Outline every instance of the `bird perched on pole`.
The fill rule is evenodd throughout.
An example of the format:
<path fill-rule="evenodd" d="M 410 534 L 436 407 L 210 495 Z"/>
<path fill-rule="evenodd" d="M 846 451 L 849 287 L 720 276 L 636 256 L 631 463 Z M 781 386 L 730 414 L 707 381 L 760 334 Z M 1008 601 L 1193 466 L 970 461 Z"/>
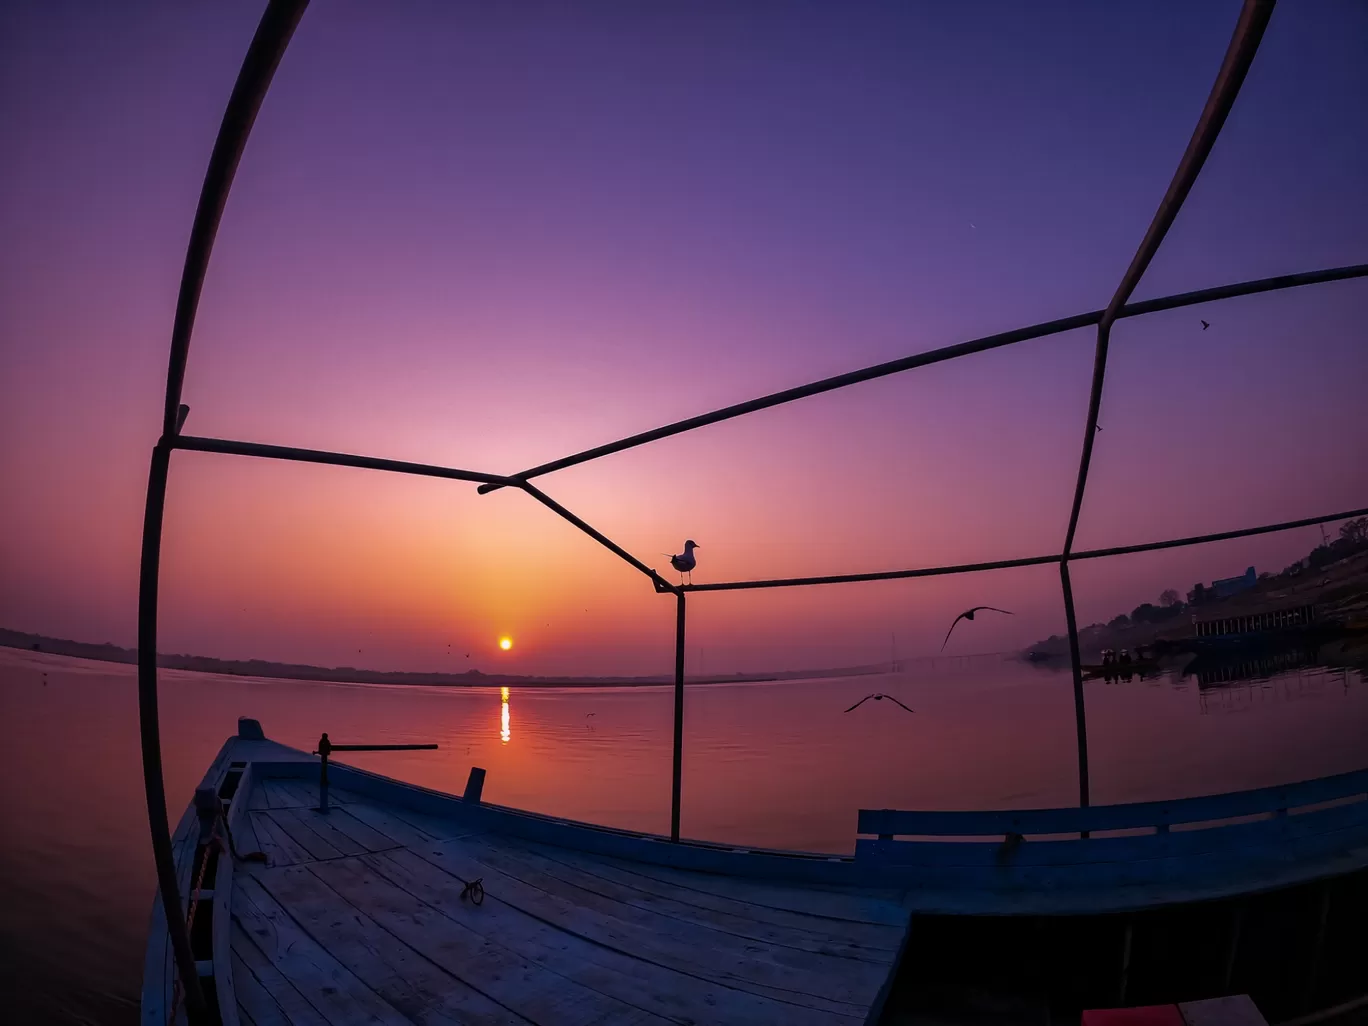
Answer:
<path fill-rule="evenodd" d="M 943 651 L 955 627 L 961 619 L 972 621 L 976 612 L 984 610 L 993 611 L 1010 615 L 1014 615 L 1009 611 L 987 606 L 976 606 L 960 614 L 954 620 L 943 642 L 941 651 Z"/>
<path fill-rule="evenodd" d="M 685 540 L 683 554 L 666 554 L 670 559 L 672 567 L 681 574 L 681 584 L 683 584 L 683 575 L 688 574 L 691 585 L 691 573 L 696 565 L 696 557 L 693 550 L 699 547 L 693 540 Z"/>

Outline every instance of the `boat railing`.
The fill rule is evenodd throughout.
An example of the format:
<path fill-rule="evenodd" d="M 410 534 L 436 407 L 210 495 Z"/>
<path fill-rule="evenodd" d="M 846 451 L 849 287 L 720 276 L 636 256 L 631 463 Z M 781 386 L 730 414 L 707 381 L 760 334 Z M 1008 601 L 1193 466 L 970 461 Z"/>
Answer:
<path fill-rule="evenodd" d="M 954 838 L 1001 841 L 1011 836 L 1054 836 L 1086 839 L 1117 831 L 1140 831 L 1162 834 L 1173 828 L 1192 830 L 1216 827 L 1252 817 L 1296 815 L 1332 802 L 1368 799 L 1368 769 L 1323 778 L 1253 790 L 1166 801 L 1051 809 L 984 811 L 936 811 L 860 810 L 856 832 L 885 842 L 900 837 L 943 839 Z"/>
<path fill-rule="evenodd" d="M 681 808 L 686 597 L 691 593 L 827 585 L 960 574 L 1037 565 L 1058 566 L 1070 645 L 1078 760 L 1079 806 L 1090 805 L 1082 668 L 1069 566 L 1076 561 L 1241 538 L 1366 515 L 1368 507 L 1211 534 L 1079 552 L 1074 546 L 1097 430 L 1112 327 L 1120 319 L 1221 300 L 1368 276 L 1368 263 L 1266 278 L 1136 302 L 1129 301 L 1194 184 L 1237 97 L 1271 15 L 1273 0 L 1245 0 L 1218 75 L 1167 191 L 1133 259 L 1104 308 L 911 355 L 784 390 L 642 432 L 509 475 L 348 454 L 182 434 L 188 408 L 181 402 L 190 341 L 208 262 L 231 184 L 261 103 L 305 7 L 307 0 L 271 0 L 248 50 L 215 141 L 190 236 L 173 325 L 161 435 L 152 450 L 142 542 L 138 631 L 140 720 L 145 788 L 161 899 L 171 923 L 183 922 L 163 790 L 157 688 L 157 612 L 162 529 L 171 454 L 180 449 L 380 470 L 477 484 L 479 493 L 514 487 L 575 527 L 649 579 L 655 591 L 676 599 L 671 839 L 679 840 Z M 654 441 L 855 384 L 1089 326 L 1096 329 L 1093 370 L 1079 466 L 1061 550 L 1027 558 L 865 573 L 676 585 L 537 487 L 534 479 Z M 185 932 L 172 929 L 176 958 L 191 1007 L 203 1007 Z"/>

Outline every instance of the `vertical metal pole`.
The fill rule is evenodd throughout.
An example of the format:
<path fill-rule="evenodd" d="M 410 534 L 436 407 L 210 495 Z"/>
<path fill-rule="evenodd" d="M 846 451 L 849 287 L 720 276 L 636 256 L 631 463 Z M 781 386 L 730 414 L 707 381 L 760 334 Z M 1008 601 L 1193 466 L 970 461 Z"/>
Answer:
<path fill-rule="evenodd" d="M 145 795 L 158 887 L 178 974 L 183 989 L 187 1015 L 192 1024 L 207 1022 L 208 1011 L 195 963 L 180 894 L 168 823 L 160 742 L 157 669 L 157 623 L 160 551 L 170 451 L 163 441 L 154 449 L 150 466 L 142 544 L 138 616 L 138 680 L 139 718 Z"/>
<path fill-rule="evenodd" d="M 1061 580 L 1069 638 L 1074 688 L 1079 788 L 1079 805 L 1086 808 L 1090 803 L 1088 757 L 1082 668 L 1075 610 L 1067 559 L 1061 559 L 1060 566 Z"/>
<path fill-rule="evenodd" d="M 685 595 L 682 590 L 677 592 L 677 605 L 673 739 L 672 803 L 671 816 L 671 842 L 678 842 L 680 837 L 681 789 L 682 781 L 682 726 L 684 706 L 684 660 L 686 635 L 685 620 Z"/>
<path fill-rule="evenodd" d="M 1118 1005 L 1124 1007 L 1126 1003 L 1128 990 L 1133 941 L 1133 921 L 1128 919 L 1124 931 Z"/>
<path fill-rule="evenodd" d="M 1318 972 L 1326 934 L 1331 894 L 1332 880 L 1327 879 L 1322 886 L 1317 929 L 1310 956 L 1306 986 L 1302 1004 L 1304 1012 L 1313 1008 Z"/>
<path fill-rule="evenodd" d="M 1230 937 L 1225 962 L 1222 987 L 1225 992 L 1229 992 L 1232 982 L 1242 929 L 1243 913 L 1243 903 L 1236 899 L 1232 904 Z"/>

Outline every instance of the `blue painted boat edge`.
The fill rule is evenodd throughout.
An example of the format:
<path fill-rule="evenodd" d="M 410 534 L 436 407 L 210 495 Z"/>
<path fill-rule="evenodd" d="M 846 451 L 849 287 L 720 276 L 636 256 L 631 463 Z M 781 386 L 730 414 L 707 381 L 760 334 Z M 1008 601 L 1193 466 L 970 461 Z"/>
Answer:
<path fill-rule="evenodd" d="M 1224 898 L 1275 889 L 1368 867 L 1368 802 L 1285 816 L 1275 820 L 1135 837 L 1097 837 L 1086 840 L 1026 842 L 1020 864 L 1005 872 L 987 856 L 997 846 L 983 841 L 857 841 L 855 856 L 741 847 L 696 841 L 671 842 L 664 836 L 595 825 L 487 803 L 470 804 L 460 797 L 336 762 L 329 764 L 332 785 L 454 823 L 457 827 L 502 834 L 575 850 L 691 871 L 804 885 L 870 891 L 871 904 L 885 907 L 877 921 L 905 928 L 912 913 L 987 915 L 1087 915 Z M 1145 805 L 1150 812 L 1189 805 L 1204 817 L 1217 813 L 1242 815 L 1271 798 L 1326 801 L 1368 783 L 1368 770 L 1279 787 Z M 318 773 L 316 757 L 257 735 L 249 744 L 258 775 L 307 779 Z M 1106 886 L 1107 866 L 1162 871 L 1162 876 L 1144 882 L 1122 871 Z M 998 817 L 1017 813 L 900 813 L 948 818 L 958 830 L 962 816 Z M 1239 850 L 1255 842 L 1264 855 L 1244 859 Z M 1192 822 L 1196 817 L 1180 811 L 1169 817 L 1175 822 Z M 1142 808 L 1138 805 L 1095 807 L 1100 812 Z M 1071 815 L 1083 810 L 1027 810 Z M 228 745 L 248 745 L 240 737 Z"/>
<path fill-rule="evenodd" d="M 501 834 L 582 851 L 701 872 L 744 877 L 756 877 L 847 888 L 862 886 L 853 873 L 853 856 L 742 847 L 690 840 L 672 842 L 665 836 L 591 824 L 482 802 L 472 805 L 459 796 L 408 783 L 330 760 L 329 785 L 447 820 L 472 830 Z M 258 763 L 258 772 L 267 777 L 311 778 L 317 775 L 317 761 L 287 760 Z"/>
<path fill-rule="evenodd" d="M 239 820 L 246 807 L 251 788 L 252 764 L 269 759 L 283 763 L 293 759 L 307 765 L 312 759 L 307 754 L 266 739 L 255 720 L 239 720 L 239 734 L 227 738 L 197 786 L 218 790 L 236 762 L 244 762 L 242 779 L 228 810 L 230 828 Z M 173 1001 L 174 969 L 170 955 L 168 931 L 163 904 L 158 893 L 153 899 L 140 998 L 140 1025 L 145 1026 L 168 1026 Z M 190 878 L 198 834 L 198 822 L 192 802 L 188 803 L 172 837 L 173 850 L 182 894 L 187 895 L 194 882 Z M 221 1016 L 226 1025 L 237 1020 L 237 1003 L 231 980 L 231 957 L 228 951 L 220 952 L 216 943 L 213 955 L 216 983 L 220 981 L 226 986 L 216 986 Z M 228 910 L 231 893 L 231 871 L 229 867 L 224 895 L 214 894 L 216 923 L 221 909 Z"/>
<path fill-rule="evenodd" d="M 1360 770 L 1265 788 L 1173 800 L 1052 809 L 953 811 L 859 810 L 857 832 L 862 835 L 970 836 L 981 835 L 1001 837 L 1010 832 L 1024 834 L 1062 834 L 1155 827 L 1205 822 L 1287 810 L 1368 794 L 1368 770 Z"/>

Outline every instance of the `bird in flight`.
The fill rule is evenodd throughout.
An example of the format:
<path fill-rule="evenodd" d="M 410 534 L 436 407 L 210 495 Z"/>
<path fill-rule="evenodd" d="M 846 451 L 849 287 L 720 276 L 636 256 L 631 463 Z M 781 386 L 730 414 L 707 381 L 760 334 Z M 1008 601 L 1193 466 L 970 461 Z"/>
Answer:
<path fill-rule="evenodd" d="M 693 549 L 700 547 L 692 540 L 686 540 L 683 554 L 663 554 L 669 556 L 672 567 L 681 574 L 681 585 L 683 581 L 683 575 L 688 573 L 691 584 L 691 573 L 697 564 Z"/>
<path fill-rule="evenodd" d="M 1204 331 L 1210 327 L 1209 322 L 1204 320 L 1200 320 L 1200 322 Z"/>
<path fill-rule="evenodd" d="M 886 698 L 895 703 L 909 712 L 915 712 L 893 696 L 880 693 L 874 693 L 864 697 L 846 710 L 847 713 L 857 708 L 865 702 L 872 699 L 876 701 L 880 701 Z"/>
<path fill-rule="evenodd" d="M 995 607 L 983 606 L 976 606 L 960 614 L 954 620 L 943 642 L 941 651 L 943 651 L 953 631 L 960 620 L 967 620 L 972 621 L 975 617 L 976 612 L 987 610 L 1012 615 L 1011 611 L 1003 610 Z"/>

